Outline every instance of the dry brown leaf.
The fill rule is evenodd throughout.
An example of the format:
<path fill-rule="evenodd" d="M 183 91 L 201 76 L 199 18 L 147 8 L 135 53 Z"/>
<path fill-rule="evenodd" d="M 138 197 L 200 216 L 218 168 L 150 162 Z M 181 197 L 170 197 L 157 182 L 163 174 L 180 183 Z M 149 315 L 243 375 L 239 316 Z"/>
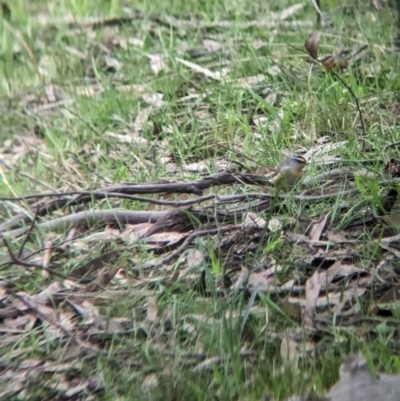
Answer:
<path fill-rule="evenodd" d="M 131 232 L 139 232 L 148 231 L 152 226 L 153 228 L 154 223 L 141 223 L 137 224 L 127 224 L 126 227 L 125 231 Z"/>
<path fill-rule="evenodd" d="M 265 81 L 266 77 L 262 74 L 257 74 L 259 75 L 242 78 L 238 80 L 235 82 L 235 86 L 241 87 L 244 88 L 253 88 L 257 85 Z"/>
<path fill-rule="evenodd" d="M 290 17 L 296 13 L 300 10 L 305 7 L 306 3 L 302 2 L 303 3 L 299 3 L 292 5 L 280 12 L 279 18 L 280 20 L 284 20 Z"/>
<path fill-rule="evenodd" d="M 304 312 L 303 321 L 305 327 L 313 327 L 314 323 L 314 315 L 317 302 L 322 284 L 320 274 L 316 270 L 313 275 L 307 280 L 306 285 L 306 304 Z"/>
<path fill-rule="evenodd" d="M 161 232 L 159 233 L 153 234 L 148 237 L 142 238 L 143 242 L 150 244 L 158 244 L 161 246 L 169 246 L 174 244 L 182 240 L 186 235 L 185 233 L 173 232 L 167 232 L 163 233 Z"/>
<path fill-rule="evenodd" d="M 374 8 L 378 11 L 382 11 L 383 9 L 383 7 L 380 0 L 371 0 L 371 3 Z"/>
<path fill-rule="evenodd" d="M 398 308 L 400 299 L 400 285 L 393 285 L 378 299 L 370 309 L 372 313 L 376 314 L 380 310 L 390 311 L 390 310 Z"/>
<path fill-rule="evenodd" d="M 73 47 L 69 46 L 64 46 L 65 50 L 72 55 L 82 60 L 86 60 L 87 58 L 87 54 L 82 52 L 79 50 Z"/>
<path fill-rule="evenodd" d="M 348 141 L 340 141 L 332 143 L 329 138 L 325 137 L 325 140 L 319 142 L 314 146 L 308 149 L 306 153 L 302 156 L 311 163 L 317 163 L 315 164 L 331 162 L 333 158 L 327 154 L 331 152 L 339 150 L 340 148 L 344 148 L 348 143 Z M 340 160 L 340 158 L 335 157 L 335 160 Z"/>
<path fill-rule="evenodd" d="M 36 359 L 30 358 L 32 359 L 26 359 L 19 365 L 19 369 L 28 369 L 28 370 L 36 368 L 44 364 L 44 361 L 40 359 Z"/>
<path fill-rule="evenodd" d="M 364 274 L 368 273 L 368 271 L 362 268 L 356 266 L 352 264 L 341 264 L 336 273 L 337 278 L 338 277 L 346 277 L 357 274 Z"/>
<path fill-rule="evenodd" d="M 344 243 L 349 240 L 348 239 L 345 234 L 346 233 L 336 232 L 331 230 L 327 230 L 326 233 L 327 237 L 329 241 L 341 243 Z"/>
<path fill-rule="evenodd" d="M 8 400 L 13 398 L 12 396 L 16 395 L 18 393 L 23 389 L 26 387 L 25 380 L 25 379 L 26 378 L 18 380 L 16 377 L 12 380 L 8 381 L 4 380 L 4 378 L 0 378 L 0 400 Z"/>
<path fill-rule="evenodd" d="M 321 286 L 324 286 L 324 288 L 327 288 L 332 281 L 336 276 L 340 270 L 342 265 L 342 262 L 338 260 L 331 266 L 329 268 L 326 272 L 323 272 L 319 273 Z"/>
<path fill-rule="evenodd" d="M 227 75 L 227 70 L 222 69 L 221 71 L 213 72 L 210 70 L 197 64 L 191 62 L 180 58 L 176 58 L 177 61 L 182 64 L 194 71 L 198 73 L 200 73 L 206 76 L 215 80 L 220 81 Z"/>
<path fill-rule="evenodd" d="M 154 74 L 157 75 L 162 71 L 168 71 L 168 67 L 164 60 L 164 57 L 161 55 L 149 55 L 151 54 L 147 55 L 150 60 L 150 67 Z"/>
<path fill-rule="evenodd" d="M 312 31 L 309 35 L 305 43 L 305 47 L 309 55 L 314 59 L 318 59 L 318 50 L 321 37 L 321 33 L 317 31 Z"/>
<path fill-rule="evenodd" d="M 155 322 L 157 319 L 158 312 L 157 310 L 156 301 L 154 297 L 148 297 L 147 302 L 147 311 L 146 320 L 150 322 Z"/>
<path fill-rule="evenodd" d="M 5 287 L 0 286 L 0 301 L 2 302 L 8 297 L 8 293 Z"/>
<path fill-rule="evenodd" d="M 222 47 L 221 44 L 213 40 L 209 40 L 205 39 L 202 43 L 206 50 L 211 53 L 219 51 L 221 48 Z"/>
<path fill-rule="evenodd" d="M 241 269 L 241 271 L 237 278 L 234 288 L 235 292 L 237 292 L 243 288 L 245 283 L 248 281 L 249 274 L 250 274 L 248 269 L 242 266 Z"/>
<path fill-rule="evenodd" d="M 337 308 L 339 312 L 345 303 L 351 300 L 355 297 L 361 297 L 365 292 L 367 288 L 360 288 L 356 286 L 348 289 L 343 292 L 331 292 L 320 297 L 318 297 L 316 304 L 317 307 L 324 307 L 333 305 Z M 289 302 L 301 305 L 301 306 L 306 307 L 306 300 L 299 298 L 293 297 L 289 297 L 288 300 Z"/>
<path fill-rule="evenodd" d="M 210 168 L 212 165 L 212 161 L 210 160 L 201 160 L 201 161 L 189 163 L 184 166 L 185 170 L 191 172 L 205 172 L 210 169 Z"/>
<path fill-rule="evenodd" d="M 198 162 L 195 162 L 184 165 L 184 169 L 187 171 L 192 172 L 206 173 L 210 171 L 211 167 L 216 172 L 222 172 L 227 169 L 230 163 L 228 160 L 224 159 L 217 161 L 216 162 L 210 159 L 206 159 Z"/>
<path fill-rule="evenodd" d="M 199 372 L 208 369 L 212 369 L 212 366 L 220 363 L 221 359 L 219 356 L 214 356 L 216 357 L 210 357 L 206 359 L 197 365 L 193 368 L 193 372 Z"/>
<path fill-rule="evenodd" d="M 93 324 L 99 326 L 104 320 L 102 317 L 98 308 L 88 301 L 86 300 L 81 301 L 77 300 L 72 301 L 69 297 L 68 301 L 79 314 L 85 318 L 85 324 L 88 325 Z"/>
<path fill-rule="evenodd" d="M 132 92 L 138 97 L 149 90 L 149 88 L 148 84 L 123 84 L 121 85 L 116 85 L 116 89 L 122 92 Z"/>
<path fill-rule="evenodd" d="M 81 96 L 92 97 L 98 97 L 103 91 L 104 93 L 104 88 L 97 83 L 95 84 L 88 85 L 82 86 L 76 86 L 74 87 L 75 93 Z"/>
<path fill-rule="evenodd" d="M 339 67 L 340 69 L 344 69 L 348 67 L 348 63 L 346 60 L 342 60 L 338 59 L 338 57 L 334 55 L 328 55 L 321 60 L 325 69 L 329 71 L 330 71 L 335 68 Z"/>
<path fill-rule="evenodd" d="M 139 132 L 143 130 L 144 125 L 148 120 L 150 116 L 154 109 L 154 107 L 153 106 L 149 106 L 139 111 L 133 124 L 133 127 L 134 131 Z"/>
<path fill-rule="evenodd" d="M 32 297 L 38 302 L 43 303 L 53 299 L 54 294 L 64 289 L 64 286 L 59 282 L 55 281 L 48 286 L 40 292 Z"/>
<path fill-rule="evenodd" d="M 366 274 L 365 270 L 353 265 L 342 264 L 341 261 L 337 261 L 325 272 L 319 273 L 320 278 L 321 288 L 328 290 L 330 284 L 335 278 L 348 277 L 354 274 Z M 361 279 L 357 279 L 357 285 L 358 286 L 356 293 L 350 288 L 344 292 L 342 300 L 337 302 L 334 307 L 333 311 L 340 312 L 344 305 L 349 301 L 355 296 L 361 296 L 365 292 L 366 288 L 360 288 L 363 287 L 367 287 L 372 279 L 373 277 L 369 276 L 365 278 L 365 282 Z M 318 305 L 321 306 L 321 299 L 324 299 L 324 297 L 318 299 Z"/>
<path fill-rule="evenodd" d="M 67 363 L 61 363 L 58 361 L 53 362 L 49 361 L 43 364 L 42 368 L 43 372 L 63 372 L 68 371 L 72 369 L 76 366 L 76 362 L 72 361 Z M 68 347 L 68 359 L 72 359 L 73 354 L 70 354 L 70 347 Z M 79 352 L 76 356 L 77 358 L 81 356 L 82 349 L 80 348 L 79 347 Z"/>
<path fill-rule="evenodd" d="M 124 134 L 120 134 L 108 131 L 104 134 L 109 136 L 118 140 L 119 142 L 124 143 L 132 143 L 134 144 L 136 149 L 145 149 L 149 146 L 149 142 L 147 139 L 140 136 L 139 135 L 137 131 L 131 132 L 125 132 Z M 111 236 L 112 236 L 110 232 L 109 234 Z"/>
<path fill-rule="evenodd" d="M 143 392 L 148 393 L 157 388 L 158 386 L 158 379 L 156 374 L 152 373 L 152 374 L 147 375 L 143 381 L 142 384 L 141 388 Z"/>
<path fill-rule="evenodd" d="M 3 146 L 0 150 L 0 154 L 3 161 L 9 165 L 14 166 L 17 161 L 21 158 L 28 156 L 30 153 L 35 154 L 40 151 L 42 155 L 47 155 L 47 149 L 45 144 L 42 139 L 35 137 L 28 136 L 24 136 L 16 135 L 12 139 L 8 139 L 3 142 Z"/>
<path fill-rule="evenodd" d="M 47 239 L 45 243 L 45 251 L 43 257 L 42 266 L 44 267 L 48 267 L 50 263 L 53 249 L 53 242 L 51 239 Z M 47 270 L 43 270 L 42 273 L 42 277 L 44 278 L 48 278 L 50 274 Z"/>
<path fill-rule="evenodd" d="M 290 279 L 282 285 L 281 284 L 280 289 L 288 291 L 291 291 L 292 289 L 295 285 L 297 281 L 298 280 L 292 279 Z"/>
<path fill-rule="evenodd" d="M 65 327 L 62 325 L 56 312 L 50 307 L 46 305 L 41 304 L 37 304 L 33 306 L 39 313 L 37 317 L 42 320 L 42 324 L 43 330 L 47 340 L 52 340 L 63 337 L 65 334 L 64 330 L 68 327 L 68 320 L 62 322 L 67 325 Z"/>
<path fill-rule="evenodd" d="M 367 290 L 366 288 L 362 288 L 354 286 L 354 287 L 344 291 L 341 297 L 336 296 L 336 300 L 332 299 L 332 301 L 336 301 L 331 311 L 334 314 L 339 314 L 342 310 L 346 303 L 352 301 L 354 297 L 355 298 L 358 298 L 362 296 Z M 360 283 L 357 284 L 361 285 Z"/>
<path fill-rule="evenodd" d="M 23 291 L 19 291 L 17 294 L 18 298 L 13 298 L 12 301 L 12 306 L 18 310 L 23 313 L 29 310 L 29 306 L 25 303 L 19 298 L 30 299 L 30 295 L 27 293 Z"/>
<path fill-rule="evenodd" d="M 155 107 L 158 108 L 163 107 L 165 104 L 164 100 L 163 102 L 164 94 L 160 93 L 156 93 L 150 94 L 144 93 L 142 97 L 144 101 L 150 105 Z"/>
<path fill-rule="evenodd" d="M 299 358 L 299 354 L 297 348 L 297 343 L 286 334 L 283 338 L 281 342 L 280 351 L 281 356 L 286 365 L 287 366 L 291 369 L 296 370 L 298 365 Z"/>
<path fill-rule="evenodd" d="M 19 314 L 19 309 L 15 306 L 13 304 L 11 305 L 0 308 L 0 318 L 5 318 L 18 316 Z M 14 304 L 14 301 L 13 302 Z"/>
<path fill-rule="evenodd" d="M 71 273 L 70 276 L 72 278 L 81 279 L 85 277 L 86 278 L 95 273 L 99 270 L 113 264 L 116 260 L 119 255 L 120 251 L 111 251 L 93 259 Z"/>
<path fill-rule="evenodd" d="M 145 43 L 143 39 L 137 38 L 129 38 L 128 41 L 128 43 L 134 46 L 139 47 L 143 47 Z"/>
<path fill-rule="evenodd" d="M 117 268 L 109 271 L 105 270 L 101 271 L 95 279 L 85 287 L 85 291 L 89 292 L 93 292 L 97 289 L 102 289 L 113 279 L 115 275 L 119 270 L 119 268 Z"/>
<path fill-rule="evenodd" d="M 20 332 L 23 332 L 31 330 L 34 326 L 37 321 L 37 317 L 33 314 L 29 313 L 22 315 L 16 318 L 8 318 L 4 319 L 3 323 L 5 324 L 1 326 L 4 327 L 4 328 L 17 330 Z M 5 332 L 1 329 L 0 327 L 0 331 Z"/>
<path fill-rule="evenodd" d="M 275 278 L 271 275 L 269 275 L 264 271 L 260 271 L 262 272 L 255 272 L 251 273 L 248 279 L 248 284 L 250 288 L 257 288 L 258 291 L 263 292 L 267 292 L 273 284 L 275 282 Z"/>
<path fill-rule="evenodd" d="M 50 84 L 45 87 L 45 91 L 47 98 L 48 101 L 51 102 L 55 102 L 57 101 L 57 97 L 55 93 L 56 86 Z"/>
<path fill-rule="evenodd" d="M 320 238 L 322 233 L 325 228 L 327 220 L 328 217 L 330 213 L 328 213 L 322 218 L 318 221 L 313 223 L 309 234 L 310 240 L 315 241 L 319 241 Z"/>
<path fill-rule="evenodd" d="M 71 380 L 65 375 L 55 375 L 48 383 L 47 381 L 47 386 L 60 393 L 63 395 L 63 398 L 70 398 L 80 393 L 84 390 L 89 386 L 89 380 L 82 380 L 78 378 L 75 378 Z"/>
<path fill-rule="evenodd" d="M 107 334 L 121 334 L 131 330 L 132 328 L 132 323 L 131 319 L 122 317 L 120 318 L 116 318 L 106 319 L 104 318 L 98 319 L 96 326 L 92 326 L 87 330 L 86 334 L 92 336 Z"/>
<path fill-rule="evenodd" d="M 249 227 L 260 228 L 264 228 L 266 224 L 266 221 L 256 213 L 252 212 L 247 212 L 244 220 L 241 225 L 245 228 L 251 228 Z"/>
<path fill-rule="evenodd" d="M 45 367 L 49 366 L 50 364 L 49 369 L 51 369 L 52 364 L 56 364 L 59 363 L 64 360 L 69 360 L 74 361 L 74 359 L 79 359 L 77 358 L 81 357 L 82 352 L 82 348 L 79 346 L 69 345 L 68 348 L 68 357 L 65 353 L 65 349 L 63 348 L 58 348 L 51 352 L 49 356 L 53 362 L 50 361 L 45 363 Z"/>
<path fill-rule="evenodd" d="M 64 331 L 71 332 L 75 329 L 76 325 L 76 315 L 73 311 L 69 310 L 63 310 L 58 313 L 58 315 L 59 323 L 61 327 L 63 327 Z"/>

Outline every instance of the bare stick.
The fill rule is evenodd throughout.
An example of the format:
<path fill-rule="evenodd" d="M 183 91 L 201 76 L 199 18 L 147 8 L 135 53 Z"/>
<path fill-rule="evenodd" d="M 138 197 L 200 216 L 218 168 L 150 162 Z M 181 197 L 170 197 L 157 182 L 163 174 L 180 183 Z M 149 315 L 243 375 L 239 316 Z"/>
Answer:
<path fill-rule="evenodd" d="M 17 259 L 20 259 L 22 255 L 23 250 L 34 228 L 38 217 L 38 213 L 36 211 L 34 218 L 33 218 L 29 229 L 20 247 L 17 257 Z"/>
<path fill-rule="evenodd" d="M 213 195 L 208 195 L 201 197 L 196 198 L 183 201 L 166 201 L 150 198 L 125 194 L 116 192 L 98 192 L 101 190 L 97 190 L 93 191 L 74 191 L 62 193 L 54 193 L 44 194 L 30 195 L 22 197 L 14 198 L 6 198 L 0 197 L 0 201 L 21 201 L 34 198 L 56 197 L 60 198 L 65 197 L 76 195 L 86 196 L 91 195 L 94 199 L 98 200 L 110 198 L 115 198 L 124 199 L 141 202 L 146 202 L 152 204 L 158 205 L 173 206 L 187 206 L 206 201 L 214 199 L 216 197 Z"/>
<path fill-rule="evenodd" d="M 43 216 L 63 207 L 87 203 L 99 196 L 102 200 L 109 194 L 122 194 L 121 198 L 126 195 L 150 193 L 189 193 L 201 195 L 203 190 L 213 186 L 233 184 L 238 182 L 236 176 L 230 172 L 224 172 L 224 173 L 207 176 L 201 179 L 196 181 L 172 183 L 146 184 L 121 184 L 112 186 L 105 189 L 101 189 L 93 191 L 84 191 L 84 193 L 79 193 L 71 199 L 68 192 L 64 197 L 57 194 L 47 195 L 59 198 L 50 202 L 42 202 L 35 205 L 39 207 L 38 215 Z M 0 232 L 10 228 L 21 222 L 28 220 L 26 213 L 20 213 L 0 225 Z M 258 184 L 267 183 L 266 177 L 244 174 L 240 176 L 245 184 Z M 47 196 L 42 194 L 41 197 Z"/>
<path fill-rule="evenodd" d="M 58 277 L 63 279 L 67 279 L 68 278 L 65 274 L 60 273 L 55 270 L 33 262 L 27 262 L 23 261 L 16 257 L 12 251 L 10 246 L 5 238 L 3 238 L 3 242 L 7 250 L 11 260 L 8 264 L 14 264 L 18 266 L 20 266 L 24 268 L 30 272 L 30 268 L 33 267 L 38 269 L 47 271 L 52 274 Z"/>
<path fill-rule="evenodd" d="M 116 224 L 121 225 L 154 222 L 164 216 L 168 212 L 154 211 L 149 212 L 145 211 L 135 211 L 117 210 L 113 209 L 109 210 L 85 211 L 61 217 L 56 219 L 41 223 L 36 225 L 36 227 L 42 229 L 44 228 L 53 230 L 61 227 L 70 226 L 78 226 L 84 224 L 94 224 L 100 221 L 106 224 Z M 0 233 L 0 238 L 9 237 L 17 237 L 27 231 L 23 228 Z"/>

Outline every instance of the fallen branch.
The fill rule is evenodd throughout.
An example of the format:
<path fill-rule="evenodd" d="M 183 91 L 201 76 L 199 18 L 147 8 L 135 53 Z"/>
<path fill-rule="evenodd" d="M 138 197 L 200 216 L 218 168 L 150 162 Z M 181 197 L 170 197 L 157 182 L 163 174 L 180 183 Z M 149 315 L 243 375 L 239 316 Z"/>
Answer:
<path fill-rule="evenodd" d="M 127 198 L 128 195 L 151 193 L 151 194 L 162 193 L 189 193 L 201 196 L 203 190 L 207 189 L 213 186 L 233 184 L 238 182 L 237 176 L 231 172 L 224 172 L 224 173 L 208 176 L 196 181 L 172 183 L 140 184 L 120 184 L 92 191 L 73 191 L 62 194 L 56 193 L 32 195 L 20 198 L 0 198 L 0 200 L 12 200 L 12 201 L 36 198 L 55 197 L 60 198 L 49 202 L 44 201 L 37 203 L 32 206 L 39 216 L 43 216 L 67 206 L 71 206 L 88 203 L 96 199 L 103 199 L 111 197 Z M 29 212 L 22 212 L 0 225 L 0 232 L 4 231 L 16 225 L 29 219 Z M 246 174 L 240 176 L 243 183 L 251 185 L 256 183 L 261 185 L 269 183 L 265 177 Z M 137 201 L 144 200 L 139 198 L 128 198 Z M 152 203 L 157 203 L 153 199 Z"/>
<path fill-rule="evenodd" d="M 249 209 L 246 207 L 241 210 L 237 210 L 233 213 L 228 211 L 211 211 L 184 209 L 165 211 L 129 211 L 120 209 L 100 210 L 84 211 L 54 219 L 46 222 L 40 223 L 35 226 L 38 229 L 46 229 L 53 230 L 63 228 L 77 227 L 88 224 L 95 224 L 116 225 L 122 227 L 127 224 L 154 223 L 158 223 L 146 235 L 153 234 L 157 232 L 173 229 L 183 230 L 182 227 L 186 225 L 188 230 L 194 228 L 190 218 L 190 214 L 200 223 L 212 222 L 216 221 L 221 222 L 233 221 L 243 215 Z M 0 238 L 6 238 L 18 237 L 26 232 L 26 228 L 22 228 L 0 233 Z"/>
<path fill-rule="evenodd" d="M 191 210 L 189 211 L 203 222 L 217 219 L 219 221 L 232 221 L 243 216 L 243 214 L 249 211 L 259 212 L 269 210 L 270 206 L 270 200 L 274 198 L 281 199 L 287 199 L 289 195 L 281 194 L 259 193 L 248 193 L 248 194 L 225 196 L 218 196 L 214 194 L 194 199 L 190 202 L 186 201 L 174 203 L 177 205 L 187 205 L 213 199 L 217 199 L 212 211 Z M 131 211 L 120 209 L 115 209 L 91 211 L 83 211 L 34 225 L 40 229 L 46 229 L 53 230 L 63 227 L 77 227 L 84 224 L 109 224 L 123 226 L 126 224 L 152 223 L 157 223 L 160 227 L 159 220 L 163 218 L 172 212 L 182 212 L 183 208 L 167 211 Z M 290 195 L 290 199 L 302 201 L 313 201 L 325 199 L 347 194 L 354 193 L 357 189 L 345 191 L 337 191 L 330 193 L 318 195 Z M 12 218 L 0 226 L 3 230 L 0 234 L 0 238 L 6 237 L 8 238 L 17 237 L 27 232 L 26 228 L 22 228 L 9 231 L 4 230 L 12 223 L 16 225 L 16 221 Z M 225 211 L 215 211 L 215 206 L 252 200 L 259 201 L 252 204 L 247 204 L 238 206 Z M 157 232 L 162 230 L 155 227 L 153 233 Z M 282 202 L 276 202 L 275 206 L 279 207 Z M 163 226 L 163 230 L 167 227 Z"/>
<path fill-rule="evenodd" d="M 36 225 L 36 228 L 41 229 L 47 229 L 54 230 L 63 227 L 79 226 L 85 224 L 95 224 L 100 222 L 104 224 L 112 224 L 122 226 L 126 224 L 135 224 L 151 222 L 155 222 L 165 215 L 168 212 L 156 211 L 136 211 L 116 210 L 113 209 L 109 210 L 84 211 L 62 217 L 42 223 Z M 0 238 L 5 238 L 16 237 L 26 232 L 26 228 L 22 228 L 0 233 Z"/>

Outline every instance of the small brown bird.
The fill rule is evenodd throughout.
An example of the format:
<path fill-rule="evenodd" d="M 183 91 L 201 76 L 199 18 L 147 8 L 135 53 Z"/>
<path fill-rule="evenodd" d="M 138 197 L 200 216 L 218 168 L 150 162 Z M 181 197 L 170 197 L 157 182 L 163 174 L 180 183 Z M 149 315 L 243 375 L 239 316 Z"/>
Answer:
<path fill-rule="evenodd" d="M 283 187 L 287 187 L 289 188 L 293 187 L 300 178 L 303 170 L 307 163 L 305 158 L 301 156 L 297 155 L 287 157 L 277 168 L 278 173 L 271 181 L 275 187 L 279 188 Z"/>

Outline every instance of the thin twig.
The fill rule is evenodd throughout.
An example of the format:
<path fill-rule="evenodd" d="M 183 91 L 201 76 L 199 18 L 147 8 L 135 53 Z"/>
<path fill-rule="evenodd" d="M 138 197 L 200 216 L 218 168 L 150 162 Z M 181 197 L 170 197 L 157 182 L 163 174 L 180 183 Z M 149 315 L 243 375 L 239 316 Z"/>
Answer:
<path fill-rule="evenodd" d="M 59 322 L 52 320 L 54 319 L 49 318 L 49 316 L 41 312 L 37 307 L 33 305 L 23 296 L 10 290 L 9 290 L 12 295 L 18 299 L 35 315 L 41 320 L 47 322 L 61 331 L 70 338 L 71 334 L 68 330 L 66 330 Z"/>
<path fill-rule="evenodd" d="M 61 247 L 68 243 L 85 236 L 89 234 L 96 229 L 94 228 L 93 228 L 86 231 L 77 235 L 72 238 L 68 238 L 62 241 L 58 244 L 58 247 Z M 38 253 L 45 252 L 49 249 L 45 246 L 22 256 L 19 260 L 20 261 L 24 261 L 38 254 Z M 11 261 L 7 261 L 0 264 L 0 269 L 5 268 L 13 263 Z"/>
<path fill-rule="evenodd" d="M 22 255 L 23 250 L 26 244 L 29 239 L 32 232 L 35 226 L 35 224 L 38 218 L 38 212 L 36 212 L 33 219 L 32 218 L 31 224 L 22 243 L 18 252 L 17 259 L 20 259 Z"/>
<path fill-rule="evenodd" d="M 317 22 L 320 23 L 322 19 L 322 23 L 323 22 L 325 26 L 330 27 L 334 26 L 333 25 L 322 11 L 320 7 L 320 3 L 319 0 L 311 0 L 311 1 L 313 5 L 316 10 L 317 14 Z"/>
<path fill-rule="evenodd" d="M 32 267 L 36 268 L 40 270 L 44 270 L 60 278 L 64 279 L 68 279 L 68 276 L 64 275 L 65 274 L 60 273 L 53 269 L 34 262 L 27 262 L 23 261 L 16 257 L 12 251 L 10 246 L 5 238 L 2 238 L 3 242 L 8 252 L 9 256 L 11 260 L 9 263 L 25 268 L 27 271 L 31 272 L 30 268 Z"/>
<path fill-rule="evenodd" d="M 317 12 L 318 15 L 323 19 L 324 16 L 322 10 L 320 8 L 319 1 L 317 0 L 311 0 L 312 3 Z"/>
<path fill-rule="evenodd" d="M 126 199 L 160 205 L 180 207 L 188 206 L 210 200 L 217 199 L 222 201 L 227 200 L 238 198 L 254 197 L 260 199 L 276 197 L 283 199 L 289 197 L 285 194 L 263 193 L 250 193 L 243 195 L 223 196 L 212 194 L 183 201 L 162 201 L 155 199 L 129 195 L 117 192 L 73 191 L 72 192 L 29 195 L 17 198 L 4 198 L 0 197 L 0 201 L 21 201 L 34 198 L 57 197 L 61 198 L 76 195 L 80 195 L 85 196 L 90 195 L 94 195 L 94 198 L 103 199 L 108 197 Z M 348 177 L 349 172 L 343 169 L 334 169 L 331 174 L 328 172 L 324 173 L 324 178 L 341 177 Z M 321 199 L 339 194 L 339 192 L 337 193 L 327 194 L 309 197 L 300 195 L 296 196 L 291 196 L 293 199 L 306 200 L 312 200 Z M 351 190 L 349 191 L 340 191 L 340 194 L 345 194 L 355 191 Z"/>
<path fill-rule="evenodd" d="M 78 195 L 83 196 L 92 196 L 93 198 L 98 200 L 110 198 L 117 198 L 124 199 L 141 202 L 145 202 L 157 205 L 174 206 L 178 207 L 191 205 L 214 199 L 216 197 L 213 195 L 208 195 L 201 197 L 196 198 L 183 201 L 166 201 L 150 198 L 131 195 L 115 192 L 98 192 L 98 190 L 93 191 L 74 191 L 62 193 L 54 193 L 44 194 L 30 195 L 22 197 L 14 198 L 4 198 L 0 197 L 0 201 L 21 201 L 34 198 L 44 198 L 49 197 L 60 198 L 70 196 L 74 196 Z"/>

